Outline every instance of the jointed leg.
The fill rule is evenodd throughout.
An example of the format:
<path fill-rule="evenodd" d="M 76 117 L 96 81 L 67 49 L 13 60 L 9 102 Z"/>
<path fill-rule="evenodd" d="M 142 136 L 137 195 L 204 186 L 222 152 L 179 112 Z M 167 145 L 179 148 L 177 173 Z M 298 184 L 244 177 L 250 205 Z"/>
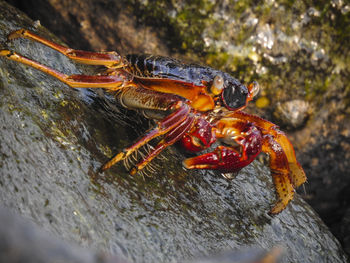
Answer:
<path fill-rule="evenodd" d="M 166 134 L 182 123 L 188 116 L 190 109 L 187 104 L 180 103 L 176 106 L 178 107 L 175 111 L 165 118 L 158 123 L 157 127 L 150 130 L 147 134 L 134 144 L 127 148 L 126 148 L 101 167 L 101 171 L 107 170 L 112 166 L 118 162 L 125 159 L 131 154 L 147 143 L 153 139 L 162 135 Z"/>
<path fill-rule="evenodd" d="M 274 206 L 270 211 L 271 214 L 277 214 L 281 212 L 293 198 L 294 194 L 294 188 L 291 179 L 290 174 L 290 170 L 288 160 L 283 148 L 277 143 L 271 135 L 265 135 L 263 141 L 262 151 L 268 153 L 270 157 L 270 168 L 278 199 L 277 203 Z"/>
<path fill-rule="evenodd" d="M 195 118 L 194 116 L 190 116 L 182 122 L 179 126 L 177 126 L 167 133 L 164 139 L 162 139 L 154 149 L 140 162 L 130 171 L 130 174 L 133 175 L 138 171 L 142 169 L 151 161 L 162 151 L 167 147 L 173 144 L 183 137 L 182 136 L 191 128 Z"/>
<path fill-rule="evenodd" d="M 20 29 L 11 33 L 8 37 L 9 41 L 16 38 L 24 38 L 32 40 L 43 44 L 51 48 L 55 49 L 55 50 L 80 63 L 88 64 L 93 65 L 102 65 L 108 67 L 115 68 L 119 68 L 124 66 L 123 60 L 121 56 L 115 52 L 91 52 L 71 49 L 58 44 L 43 38 L 29 31 L 24 29 Z"/>
<path fill-rule="evenodd" d="M 116 90 L 124 86 L 131 85 L 132 76 L 122 70 L 115 71 L 113 75 L 100 75 L 96 76 L 78 75 L 66 75 L 46 66 L 8 50 L 0 50 L 0 56 L 4 56 L 11 60 L 13 60 L 32 67 L 50 75 L 54 77 L 73 88 L 104 88 L 110 90 Z"/>
<path fill-rule="evenodd" d="M 303 169 L 297 160 L 293 146 L 289 140 L 286 136 L 285 133 L 277 129 L 276 125 L 275 127 L 271 128 L 269 132 L 273 135 L 273 140 L 277 142 L 282 148 L 284 153 L 285 154 L 288 161 L 289 169 L 289 173 L 290 179 L 295 189 L 304 183 L 305 183 L 307 178 Z"/>

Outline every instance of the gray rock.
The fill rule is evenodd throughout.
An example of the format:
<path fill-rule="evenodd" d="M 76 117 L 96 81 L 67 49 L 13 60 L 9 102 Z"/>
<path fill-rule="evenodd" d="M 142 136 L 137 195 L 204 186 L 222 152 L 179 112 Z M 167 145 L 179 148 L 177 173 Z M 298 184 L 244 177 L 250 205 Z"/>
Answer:
<path fill-rule="evenodd" d="M 111 256 L 107 254 L 94 251 L 85 248 L 81 248 L 74 244 L 60 240 L 58 238 L 43 231 L 37 226 L 4 208 L 0 206 L 0 235 L 1 239 L 0 246 L 0 262 L 21 263 L 35 263 L 58 262 L 85 263 L 127 263 L 127 261 L 118 256 Z M 227 252 L 219 255 L 202 257 L 194 261 L 187 261 L 187 263 L 251 263 L 276 263 L 283 254 L 285 248 L 281 247 L 276 247 L 269 251 L 264 251 L 261 249 L 251 248 L 241 251 Z"/>
<path fill-rule="evenodd" d="M 47 231 L 69 242 L 75 242 L 85 247 L 122 255 L 134 262 L 178 262 L 202 254 L 254 246 L 268 249 L 280 243 L 288 249 L 282 262 L 346 262 L 346 257 L 338 242 L 310 207 L 298 195 L 282 214 L 272 217 L 267 213 L 275 198 L 273 185 L 267 167 L 256 162 L 242 170 L 234 180 L 228 182 L 218 173 L 207 171 L 185 171 L 181 165 L 183 154 L 175 146 L 168 149 L 150 177 L 129 176 L 120 165 L 103 174 L 95 173 L 100 165 L 115 153 L 135 140 L 149 126 L 143 117 L 114 105 L 112 96 L 89 90 L 74 90 L 38 71 L 0 57 L 0 153 L 0 199 L 2 204 L 26 217 Z M 6 35 L 13 30 L 24 27 L 52 40 L 58 40 L 40 26 L 36 27 L 31 20 L 0 0 L 0 44 L 68 74 L 94 71 L 90 68 L 79 66 L 48 48 L 26 40 L 17 40 L 6 44 Z"/>
<path fill-rule="evenodd" d="M 281 126 L 290 128 L 294 129 L 301 128 L 305 123 L 311 112 L 310 105 L 306 101 L 300 100 L 291 100 L 283 103 L 278 103 L 276 108 L 274 112 L 274 119 L 275 117 L 277 123 L 280 123 Z"/>
<path fill-rule="evenodd" d="M 115 256 L 109 256 L 102 253 L 98 253 L 81 248 L 76 245 L 60 240 L 44 232 L 34 225 L 29 223 L 18 216 L 12 213 L 0 206 L 0 235 L 1 239 L 0 246 L 0 262 L 22 263 L 39 263 L 58 262 L 81 263 L 126 263 L 126 261 Z"/>

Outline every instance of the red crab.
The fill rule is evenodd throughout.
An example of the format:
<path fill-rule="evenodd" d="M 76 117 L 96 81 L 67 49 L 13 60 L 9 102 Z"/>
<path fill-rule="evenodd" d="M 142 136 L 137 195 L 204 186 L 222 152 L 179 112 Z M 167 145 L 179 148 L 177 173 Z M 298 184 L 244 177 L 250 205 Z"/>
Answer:
<path fill-rule="evenodd" d="M 144 112 L 145 116 L 155 120 L 156 126 L 148 131 L 142 138 L 116 155 L 112 159 L 102 166 L 101 170 L 106 170 L 116 163 L 127 158 L 131 154 L 155 138 L 161 138 L 157 145 L 138 163 L 131 169 L 130 173 L 134 174 L 143 168 L 165 148 L 179 141 L 189 152 L 198 152 L 209 148 L 215 141 L 220 144 L 211 152 L 184 160 L 183 165 L 189 169 L 209 169 L 218 170 L 225 173 L 236 172 L 251 163 L 261 151 L 266 152 L 270 157 L 270 168 L 278 199 L 270 212 L 276 214 L 282 211 L 292 199 L 296 188 L 306 181 L 305 173 L 296 159 L 294 150 L 292 145 L 283 132 L 274 124 L 259 117 L 242 112 L 248 103 L 258 91 L 258 87 L 255 83 L 245 86 L 228 74 L 211 68 L 193 64 L 186 64 L 172 58 L 148 55 L 129 55 L 123 58 L 115 52 L 89 52 L 71 49 L 52 42 L 23 29 L 12 32 L 9 36 L 9 40 L 20 37 L 39 42 L 54 49 L 75 61 L 86 64 L 97 65 L 103 65 L 108 69 L 102 74 L 93 76 L 87 75 L 66 75 L 6 49 L 0 51 L 0 55 L 40 70 L 56 78 L 74 88 L 103 88 L 115 94 L 120 103 L 126 108 L 139 110 Z"/>

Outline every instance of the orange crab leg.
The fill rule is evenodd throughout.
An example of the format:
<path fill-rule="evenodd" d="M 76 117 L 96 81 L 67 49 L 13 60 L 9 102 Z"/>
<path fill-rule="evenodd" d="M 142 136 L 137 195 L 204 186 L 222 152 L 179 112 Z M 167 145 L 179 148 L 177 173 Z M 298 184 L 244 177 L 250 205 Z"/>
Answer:
<path fill-rule="evenodd" d="M 269 135 L 265 135 L 263 141 L 262 147 L 262 151 L 268 153 L 270 157 L 270 168 L 278 199 L 277 203 L 273 207 L 270 211 L 271 214 L 277 214 L 284 210 L 289 202 L 293 199 L 294 193 L 295 191 L 291 180 L 288 159 L 285 153 L 283 148 L 274 140 L 273 136 Z"/>
<path fill-rule="evenodd" d="M 43 38 L 27 30 L 23 29 L 19 29 L 11 33 L 8 37 L 9 40 L 20 38 L 24 38 L 29 39 L 33 41 L 38 42 L 51 48 L 80 63 L 94 65 L 102 65 L 111 68 L 119 68 L 125 66 L 123 60 L 121 56 L 115 52 L 91 52 L 71 49 L 58 44 Z"/>
<path fill-rule="evenodd" d="M 124 149 L 105 164 L 101 167 L 101 171 L 107 170 L 112 166 L 118 162 L 126 158 L 135 151 L 153 139 L 157 137 L 165 134 L 181 124 L 187 117 L 190 111 L 189 106 L 181 102 L 176 105 L 177 109 L 172 113 L 168 116 L 159 122 L 158 123 L 157 127 L 152 129 L 143 137 L 135 143 L 129 147 Z"/>
<path fill-rule="evenodd" d="M 284 133 L 284 132 L 278 130 L 276 126 L 269 130 L 274 139 L 282 148 L 287 158 L 289 167 L 289 174 L 291 182 L 295 188 L 296 188 L 305 183 L 307 178 L 303 169 L 299 163 L 296 159 L 296 157 L 294 149 L 291 143 Z"/>
<path fill-rule="evenodd" d="M 162 150 L 178 141 L 191 127 L 194 121 L 195 117 L 193 116 L 188 116 L 182 123 L 174 128 L 166 134 L 165 138 L 161 140 L 155 148 L 140 162 L 130 171 L 130 174 L 133 175 L 138 171 L 142 169 L 151 161 L 158 155 L 159 155 Z"/>
<path fill-rule="evenodd" d="M 89 75 L 66 75 L 46 66 L 11 51 L 5 49 L 0 51 L 0 56 L 4 56 L 11 60 L 19 62 L 26 65 L 30 66 L 54 77 L 73 88 L 104 88 L 110 90 L 116 90 L 121 88 L 125 86 L 132 85 L 131 81 L 132 77 L 126 72 L 122 70 L 114 71 L 115 74 L 107 75 L 87 76 Z"/>
<path fill-rule="evenodd" d="M 284 132 L 280 131 L 276 125 L 262 118 L 239 111 L 233 112 L 227 116 L 237 118 L 251 122 L 258 127 L 262 129 L 263 134 L 270 134 L 273 136 L 273 140 L 277 142 L 281 146 L 286 157 L 288 161 L 289 169 L 289 174 L 292 185 L 296 188 L 306 182 L 306 177 L 305 173 L 303 169 L 297 160 L 293 146 L 289 140 L 286 136 Z"/>

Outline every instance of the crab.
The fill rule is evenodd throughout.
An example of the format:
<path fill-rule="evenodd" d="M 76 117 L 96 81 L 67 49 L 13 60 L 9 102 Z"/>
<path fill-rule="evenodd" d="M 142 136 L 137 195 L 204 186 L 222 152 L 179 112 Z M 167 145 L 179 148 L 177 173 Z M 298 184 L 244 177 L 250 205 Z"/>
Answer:
<path fill-rule="evenodd" d="M 296 158 L 294 149 L 291 143 L 278 126 L 262 118 L 246 113 L 242 111 L 258 92 L 258 84 L 254 82 L 246 86 L 227 73 L 208 67 L 195 64 L 187 64 L 175 59 L 167 57 L 150 55 L 128 55 L 124 57 L 115 52 L 91 52 L 71 49 L 43 38 L 24 28 L 11 33 L 7 39 L 25 38 L 35 41 L 52 48 L 79 63 L 104 66 L 106 70 L 101 74 L 95 75 L 66 75 L 46 66 L 7 49 L 0 50 L 0 55 L 7 58 L 30 66 L 46 73 L 73 88 L 101 88 L 113 93 L 121 105 L 127 108 L 142 111 L 145 116 L 155 121 L 155 126 L 147 131 L 145 135 L 133 144 L 125 148 L 102 166 L 100 171 L 105 171 L 115 164 L 126 159 L 143 146 L 158 138 L 157 144 L 130 170 L 130 174 L 135 174 L 146 166 L 165 148 L 177 142 L 190 152 L 195 153 L 206 150 L 206 153 L 185 159 L 182 164 L 188 169 L 206 169 L 217 170 L 225 174 L 236 172 L 248 165 L 262 152 L 269 154 L 269 165 L 277 196 L 277 200 L 269 212 L 275 215 L 284 210 L 293 197 L 296 188 L 303 184 L 306 180 L 305 173 Z"/>

